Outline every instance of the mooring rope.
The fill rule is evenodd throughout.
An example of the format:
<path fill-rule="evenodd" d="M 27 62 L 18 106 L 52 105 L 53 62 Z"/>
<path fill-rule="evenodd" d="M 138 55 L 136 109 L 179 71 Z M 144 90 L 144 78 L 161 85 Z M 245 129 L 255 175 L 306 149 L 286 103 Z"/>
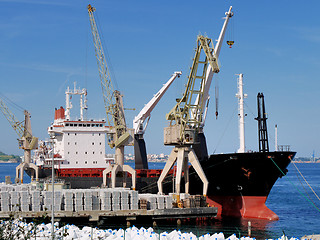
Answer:
<path fill-rule="evenodd" d="M 320 212 L 320 209 L 307 197 L 294 185 L 292 181 L 288 180 L 297 190 L 310 204 L 311 202 L 312 207 L 313 205 L 315 209 L 316 207 L 316 210 Z M 270 158 L 274 164 L 279 170 L 283 175 L 284 177 L 285 175 L 285 174 L 275 162 L 272 158 Z M 289 158 L 292 163 L 292 160 L 289 156 Z M 308 184 L 310 187 L 312 189 L 310 185 Z M 320 198 L 316 195 L 318 198 L 318 199 Z"/>
<path fill-rule="evenodd" d="M 319 201 L 320 201 L 320 198 L 319 197 L 314 190 L 310 185 L 303 175 L 298 168 L 294 162 L 292 162 L 296 169 L 304 180 L 309 187 L 312 191 Z"/>

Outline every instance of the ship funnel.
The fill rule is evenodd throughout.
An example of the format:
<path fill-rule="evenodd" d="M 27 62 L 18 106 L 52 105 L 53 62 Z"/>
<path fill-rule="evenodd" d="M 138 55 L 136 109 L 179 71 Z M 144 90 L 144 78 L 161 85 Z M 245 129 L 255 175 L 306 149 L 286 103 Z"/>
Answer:
<path fill-rule="evenodd" d="M 54 120 L 56 121 L 57 120 L 61 120 L 65 119 L 65 111 L 63 107 L 61 105 L 60 109 L 55 109 L 55 116 Z"/>

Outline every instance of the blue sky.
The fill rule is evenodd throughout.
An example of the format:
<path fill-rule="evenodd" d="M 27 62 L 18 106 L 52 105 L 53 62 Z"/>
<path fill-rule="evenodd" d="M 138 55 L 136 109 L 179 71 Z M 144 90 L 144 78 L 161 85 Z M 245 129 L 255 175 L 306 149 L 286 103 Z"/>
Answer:
<path fill-rule="evenodd" d="M 2 12 L 0 16 L 0 92 L 19 105 L 31 112 L 33 133 L 41 139 L 47 138 L 47 128 L 53 120 L 55 108 L 65 105 L 65 89 L 76 81 L 78 86 L 88 88 L 88 118 L 105 118 L 104 110 L 88 15 L 86 6 L 90 3 L 97 9 L 98 20 L 114 73 L 114 85 L 123 93 L 125 107 L 138 109 L 126 112 L 128 126 L 132 128 L 132 119 L 170 77 L 174 71 L 183 71 L 182 77 L 177 79 L 153 112 L 145 137 L 147 145 L 148 153 L 170 153 L 172 147 L 163 146 L 163 129 L 167 124 L 165 116 L 175 104 L 175 98 L 181 96 L 191 63 L 197 35 L 202 32 L 214 40 L 218 38 L 223 22 L 222 18 L 231 4 L 235 14 L 229 26 L 225 41 L 232 38 L 236 42 L 231 50 L 225 43 L 220 54 L 221 71 L 213 80 L 219 82 L 219 119 L 215 120 L 214 83 L 210 92 L 212 97 L 205 129 L 209 153 L 218 152 L 235 152 L 238 148 L 237 100 L 234 95 L 237 91 L 236 74 L 243 73 L 247 97 L 246 140 L 247 149 L 258 150 L 256 114 L 256 96 L 258 92 L 264 92 L 268 117 L 270 149 L 274 150 L 274 125 L 278 123 L 278 144 L 291 145 L 291 149 L 297 151 L 297 156 L 310 156 L 314 149 L 316 156 L 320 155 L 319 93 L 320 85 L 318 78 L 320 66 L 319 54 L 320 32 L 320 21 L 317 17 L 320 3 L 316 1 L 200 1 L 149 1 L 63 0 L 0 0 Z M 1 115 L 0 120 L 1 127 L 0 150 L 7 153 L 23 154 L 17 145 L 16 136 L 6 119 Z M 23 120 L 23 113 L 8 105 L 18 118 Z M 128 146 L 125 153 L 133 153 L 133 148 Z M 79 116 L 77 109 L 73 109 L 72 116 Z M 115 150 L 106 149 L 111 153 Z"/>

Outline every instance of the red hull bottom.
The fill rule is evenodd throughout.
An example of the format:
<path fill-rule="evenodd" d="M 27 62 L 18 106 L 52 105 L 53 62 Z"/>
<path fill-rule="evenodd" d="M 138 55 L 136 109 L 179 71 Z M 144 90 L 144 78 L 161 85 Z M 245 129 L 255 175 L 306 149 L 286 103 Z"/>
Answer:
<path fill-rule="evenodd" d="M 254 218 L 270 220 L 279 220 L 279 217 L 265 205 L 267 197 L 263 196 L 207 196 L 207 203 L 211 206 L 218 207 L 218 212 L 217 217 L 226 216 L 235 217 L 250 218 Z"/>

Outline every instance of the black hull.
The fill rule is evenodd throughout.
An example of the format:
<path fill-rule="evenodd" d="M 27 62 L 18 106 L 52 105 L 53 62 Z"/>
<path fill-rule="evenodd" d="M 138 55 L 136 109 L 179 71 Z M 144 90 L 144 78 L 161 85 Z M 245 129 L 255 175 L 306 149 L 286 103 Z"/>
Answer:
<path fill-rule="evenodd" d="M 201 164 L 209 182 L 208 195 L 223 196 L 268 196 L 273 186 L 277 179 L 287 173 L 287 167 L 294 156 L 296 152 L 268 152 L 266 153 L 254 152 L 248 153 L 215 154 L 206 159 L 201 160 Z M 72 188 L 81 188 L 100 187 L 102 183 L 102 177 L 60 177 L 70 184 Z M 156 175 L 153 177 L 145 177 L 141 173 L 137 179 L 137 190 L 144 193 L 155 193 L 158 191 L 156 183 L 158 179 Z M 202 194 L 202 183 L 191 166 L 190 173 L 190 194 Z M 164 182 L 164 193 L 172 192 L 172 175 L 168 175 Z M 39 174 L 39 178 L 51 177 L 51 169 L 40 169 Z M 132 182 L 128 177 L 128 185 Z"/>
<path fill-rule="evenodd" d="M 239 217 L 255 217 L 273 220 L 277 219 L 277 215 L 265 206 L 265 202 L 273 186 L 279 177 L 281 177 L 287 173 L 287 168 L 290 162 L 294 157 L 296 152 L 258 152 L 219 154 L 210 155 L 209 158 L 202 158 L 200 162 L 208 180 L 209 184 L 207 195 L 207 201 L 210 205 L 219 207 L 218 215 L 223 215 Z M 161 171 L 157 170 L 138 170 L 136 185 L 137 190 L 141 193 L 158 193 L 157 181 Z M 102 184 L 102 177 L 61 177 L 66 183 L 70 184 L 71 188 L 81 188 L 100 187 Z M 191 166 L 190 171 L 190 194 L 202 194 L 202 182 Z M 173 192 L 173 175 L 169 174 L 163 182 L 164 193 L 168 193 Z M 51 176 L 51 169 L 40 169 L 40 177 L 47 177 Z M 181 185 L 181 192 L 184 192 L 184 182 L 182 178 Z M 127 178 L 127 186 L 131 186 L 131 178 Z M 151 171 L 156 172 L 151 176 L 147 177 L 147 173 Z M 108 186 L 111 182 L 108 178 Z"/>
<path fill-rule="evenodd" d="M 249 153 L 214 154 L 207 159 L 201 160 L 201 165 L 209 182 L 209 186 L 207 195 L 228 196 L 268 196 L 273 186 L 277 179 L 287 173 L 287 168 L 290 162 L 290 159 L 293 159 L 295 152 L 270 152 L 266 153 L 253 152 Z M 191 166 L 190 173 L 190 194 L 202 194 L 202 182 Z M 145 188 L 140 191 L 145 192 L 157 193 L 157 187 L 150 183 L 157 180 L 150 181 L 145 178 Z M 164 192 L 167 193 L 172 192 L 172 176 L 169 175 L 164 182 Z M 182 180 L 182 188 L 183 186 L 183 178 Z"/>
<path fill-rule="evenodd" d="M 207 159 L 200 162 L 209 182 L 208 195 L 227 196 L 268 196 L 273 186 L 277 179 L 287 173 L 287 168 L 291 160 L 295 156 L 295 152 L 252 152 L 248 153 L 216 154 L 211 156 Z M 200 179 L 193 173 L 195 181 L 190 183 L 190 192 L 195 193 L 199 187 Z"/>

